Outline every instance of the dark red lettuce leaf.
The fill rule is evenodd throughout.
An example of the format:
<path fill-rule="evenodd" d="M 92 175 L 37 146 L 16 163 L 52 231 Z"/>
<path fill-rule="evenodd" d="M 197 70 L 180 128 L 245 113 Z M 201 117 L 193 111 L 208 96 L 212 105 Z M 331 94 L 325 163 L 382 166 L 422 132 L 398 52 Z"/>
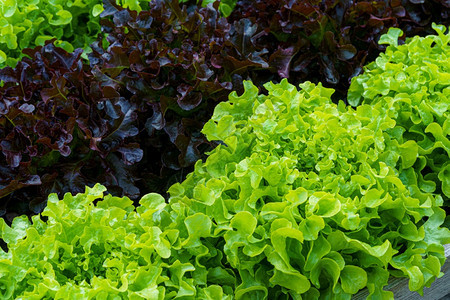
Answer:
<path fill-rule="evenodd" d="M 230 40 L 235 43 L 238 50 L 258 52 L 265 51 L 259 57 L 261 64 L 267 63 L 272 76 L 268 76 L 266 68 L 248 73 L 242 72 L 238 73 L 259 83 L 260 76 L 276 82 L 285 77 L 294 84 L 307 80 L 324 83 L 325 86 L 334 88 L 338 91 L 333 95 L 338 99 L 344 99 L 352 77 L 361 73 L 365 62 L 374 60 L 385 46 L 377 44 L 379 37 L 391 27 L 399 27 L 406 33 L 403 38 L 418 35 L 424 35 L 434 33 L 431 27 L 432 22 L 448 26 L 450 22 L 450 4 L 447 0 L 419 1 L 406 0 L 376 1 L 351 1 L 329 0 L 324 1 L 266 0 L 239 0 L 228 20 L 232 26 Z"/>
<path fill-rule="evenodd" d="M 43 47 L 25 50 L 29 58 L 25 58 L 13 69 L 8 67 L 0 71 L 0 77 L 5 83 L 0 89 L 0 184 L 1 212 L 8 214 L 38 212 L 43 208 L 43 203 L 50 192 L 82 192 L 85 186 L 101 182 L 116 189 L 120 193 L 135 198 L 139 195 L 139 188 L 134 184 L 136 178 L 127 167 L 116 170 L 122 165 L 131 165 L 141 161 L 144 152 L 134 138 L 139 134 L 136 124 L 138 115 L 136 106 L 123 98 L 117 93 L 118 83 L 103 74 L 100 70 L 92 69 L 81 60 L 81 50 L 77 49 L 72 53 L 68 53 L 49 42 Z M 131 180 L 119 179 L 113 173 L 120 173 L 121 178 L 131 178 Z"/>
<path fill-rule="evenodd" d="M 206 140 L 200 132 L 204 124 L 210 117 L 216 104 L 220 101 L 227 99 L 229 92 L 235 87 L 232 80 L 242 87 L 242 79 L 234 80 L 239 72 L 268 66 L 259 57 L 258 53 L 239 41 L 252 42 L 244 23 L 240 29 L 243 35 L 233 42 L 230 38 L 230 30 L 232 26 L 217 11 L 218 3 L 202 8 L 200 4 L 180 5 L 178 0 L 154 0 L 149 3 L 150 9 L 139 13 L 121 8 L 112 0 L 105 0 L 107 8 L 101 21 L 103 30 L 108 33 L 109 48 L 102 49 L 103 40 L 93 44 L 93 51 L 89 56 L 92 69 L 98 71 L 98 77 L 118 83 L 116 91 L 130 106 L 134 107 L 137 118 L 133 123 L 139 133 L 134 139 L 140 146 L 143 152 L 130 151 L 126 146 L 119 149 L 125 163 L 141 156 L 136 179 L 142 186 L 141 190 L 146 192 L 155 191 L 165 193 L 169 182 L 174 178 L 182 178 L 181 173 L 186 174 L 198 159 L 204 158 L 204 152 L 214 146 Z"/>

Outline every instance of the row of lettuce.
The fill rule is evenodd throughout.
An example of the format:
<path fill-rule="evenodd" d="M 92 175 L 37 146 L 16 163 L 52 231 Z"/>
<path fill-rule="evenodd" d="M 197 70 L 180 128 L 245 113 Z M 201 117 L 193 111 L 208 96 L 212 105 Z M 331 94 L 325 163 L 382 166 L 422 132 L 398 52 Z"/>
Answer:
<path fill-rule="evenodd" d="M 333 1 L 322 3 L 316 0 L 305 3 L 292 1 L 279 1 L 271 0 L 267 1 L 231 0 L 166 0 L 173 5 L 180 4 L 188 7 L 214 5 L 220 14 L 233 20 L 244 18 L 251 18 L 254 24 L 268 28 L 277 33 L 277 37 L 284 41 L 288 40 L 290 31 L 300 29 L 308 35 L 320 35 L 315 38 L 320 45 L 321 35 L 332 28 L 339 33 L 341 27 L 347 35 L 349 30 L 343 28 L 349 25 L 363 25 L 362 20 L 371 21 L 365 26 L 368 34 L 373 34 L 372 30 L 379 30 L 386 26 L 400 25 L 409 31 L 415 31 L 416 34 L 424 30 L 422 26 L 430 25 L 430 19 L 440 23 L 448 21 L 449 4 L 444 0 L 437 0 L 428 2 L 420 1 L 383 1 L 365 2 L 355 5 Z M 59 46 L 70 52 L 77 48 L 82 48 L 90 52 L 90 44 L 103 34 L 101 30 L 100 19 L 111 5 L 119 5 L 123 8 L 139 12 L 158 5 L 149 0 L 82 0 L 72 1 L 54 0 L 50 1 L 34 0 L 2 0 L 0 4 L 0 66 L 8 65 L 13 67 L 23 55 L 22 50 L 39 46 L 43 46 L 46 40 L 56 39 Z M 302 17 L 309 17 L 310 24 L 298 24 Z M 322 24 L 323 16 L 327 19 L 333 17 Z M 357 35 L 363 40 L 369 36 Z M 318 27 L 326 26 L 317 32 Z M 326 24 L 333 20 L 333 24 Z"/>
<path fill-rule="evenodd" d="M 266 95 L 249 81 L 244 81 L 244 91 L 240 96 L 232 91 L 227 102 L 218 103 L 213 115 L 202 130 L 208 141 L 220 141 L 204 161 L 199 160 L 183 182 L 171 185 L 168 203 L 159 193 L 146 194 L 136 206 L 128 197 L 114 197 L 100 184 L 74 196 L 68 192 L 61 201 L 56 194 L 50 195 L 44 213 L 32 217 L 32 222 L 25 216 L 15 218 L 10 228 L 2 218 L 0 224 L 2 239 L 7 243 L 8 251 L 0 251 L 0 291 L 4 299 L 174 299 L 347 299 L 365 287 L 369 292 L 368 299 L 393 299 L 393 293 L 383 290 L 390 276 L 409 277 L 409 288 L 420 293 L 442 274 L 440 270 L 445 261 L 444 244 L 450 243 L 450 232 L 443 207 L 448 206 L 450 170 L 450 34 L 444 26 L 433 26 L 438 35 L 408 39 L 405 45 L 397 45 L 401 30 L 391 29 L 379 42 L 389 44 L 386 51 L 367 67 L 364 74 L 353 79 L 348 100 L 355 108 L 330 100 L 334 90 L 308 82 L 301 84 L 299 90 L 285 80 L 278 84 L 266 83 Z"/>
<path fill-rule="evenodd" d="M 43 46 L 47 40 L 56 39 L 56 45 L 72 53 L 77 47 L 90 51 L 90 44 L 96 40 L 101 33 L 100 16 L 104 9 L 104 2 L 111 2 L 124 8 L 136 11 L 148 10 L 150 0 L 81 0 L 75 1 L 55 0 L 51 1 L 35 0 L 3 0 L 0 4 L 0 66 L 8 65 L 14 67 L 23 55 L 22 50 L 28 48 L 33 48 L 37 46 Z M 228 16 L 235 4 L 235 0 L 220 1 L 219 10 L 223 15 Z M 215 1 L 214 0 L 202 1 L 202 7 Z M 181 4 L 188 0 L 180 0 Z"/>
<path fill-rule="evenodd" d="M 449 25 L 450 12 L 447 1 L 345 1 L 319 1 L 259 0 L 184 2 L 180 4 L 178 0 L 131 1 L 97 0 L 59 1 L 0 0 L 0 49 L 6 53 L 8 67 L 0 70 L 0 153 L 0 214 L 10 222 L 13 217 L 24 213 L 30 215 L 41 212 L 49 193 L 83 192 L 85 186 L 101 183 L 117 196 L 125 195 L 134 200 L 149 192 L 164 194 L 171 185 L 184 179 L 198 159 L 205 159 L 205 153 L 218 144 L 207 140 L 200 131 L 210 118 L 217 103 L 226 100 L 231 90 L 243 93 L 243 79 L 250 79 L 262 92 L 264 83 L 288 77 L 294 86 L 306 80 L 336 88 L 335 100 L 344 99 L 352 77 L 360 73 L 366 61 L 372 61 L 385 46 L 377 44 L 380 35 L 392 26 L 402 28 L 407 36 L 432 34 L 431 21 Z M 58 39 L 51 44 L 47 40 L 52 38 Z"/>

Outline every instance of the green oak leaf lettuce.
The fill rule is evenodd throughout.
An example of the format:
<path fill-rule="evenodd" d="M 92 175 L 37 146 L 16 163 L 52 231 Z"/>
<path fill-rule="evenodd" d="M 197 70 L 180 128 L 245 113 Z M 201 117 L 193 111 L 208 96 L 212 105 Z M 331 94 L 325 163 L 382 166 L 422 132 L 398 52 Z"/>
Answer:
<path fill-rule="evenodd" d="M 380 38 L 380 43 L 388 44 L 387 50 L 374 61 L 366 66 L 364 74 L 353 78 L 348 94 L 348 100 L 351 105 L 365 104 L 377 105 L 395 121 L 396 125 L 388 131 L 401 144 L 400 152 L 402 159 L 400 174 L 403 179 L 415 196 L 425 193 L 434 193 L 442 195 L 447 207 L 450 207 L 450 138 L 450 37 L 450 33 L 445 26 L 433 24 L 436 35 L 432 35 L 407 39 L 404 45 L 398 45 L 398 37 L 402 35 L 402 30 L 392 27 L 387 34 Z"/>
<path fill-rule="evenodd" d="M 33 48 L 40 45 L 43 46 L 46 41 L 55 38 L 55 45 L 62 47 L 67 51 L 71 52 L 76 48 L 83 48 L 87 49 L 89 44 L 96 39 L 101 30 L 98 17 L 94 17 L 93 12 L 95 15 L 94 5 L 101 5 L 101 1 L 95 0 L 65 1 L 61 0 L 47 1 L 11 0 L 9 1 L 0 1 L 0 23 L 3 25 L 0 34 L 0 66 L 8 65 L 14 67 L 19 59 L 23 57 L 22 50 L 26 48 Z"/>
<path fill-rule="evenodd" d="M 96 40 L 98 35 L 101 34 L 100 15 L 104 8 L 101 0 L 51 0 L 1 0 L 0 5 L 0 67 L 9 66 L 14 67 L 23 55 L 22 50 L 26 48 L 33 48 L 37 46 L 43 46 L 47 40 L 56 39 L 55 45 L 60 47 L 69 52 L 77 48 L 83 48 L 87 53 L 91 51 L 89 45 Z M 117 0 L 118 4 L 128 9 L 140 11 L 148 6 L 149 0 Z"/>
<path fill-rule="evenodd" d="M 16 218 L 10 227 L 0 218 L 0 230 L 2 239 L 8 244 L 9 252 L 0 251 L 0 276 L 1 298 L 8 299 L 169 299 L 177 298 L 198 299 L 231 299 L 231 288 L 226 282 L 233 282 L 233 273 L 223 267 L 221 261 L 222 253 L 217 251 L 213 240 L 200 243 L 200 237 L 211 235 L 205 221 L 210 219 L 201 214 L 184 218 L 176 209 L 169 210 L 164 198 L 157 194 L 148 194 L 141 199 L 140 206 L 135 209 L 131 200 L 125 197 L 121 198 L 105 195 L 106 188 L 98 184 L 91 188 L 87 187 L 86 192 L 75 195 L 67 194 L 60 201 L 55 193 L 49 196 L 48 204 L 41 216 L 33 216 L 31 222 L 25 217 Z M 211 277 L 216 284 L 207 281 Z"/>
<path fill-rule="evenodd" d="M 232 92 L 229 102 L 219 103 L 211 120 L 205 125 L 203 132 L 209 140 L 219 140 L 224 143 L 211 151 L 206 161 L 198 161 L 194 170 L 183 183 L 173 185 L 169 190 L 171 206 L 186 206 L 185 215 L 194 216 L 200 213 L 210 217 L 206 224 L 215 238 L 224 238 L 223 252 L 232 268 L 239 270 L 241 285 L 246 287 L 245 299 L 252 297 L 256 299 L 285 297 L 287 299 L 340 297 L 345 300 L 365 286 L 369 288 L 371 298 L 392 298 L 392 294 L 382 290 L 388 275 L 409 277 L 411 290 L 420 292 L 441 275 L 439 271 L 445 259 L 442 244 L 450 242 L 450 231 L 441 227 L 446 213 L 439 207 L 443 201 L 442 196 L 428 193 L 417 193 L 409 188 L 402 176 L 405 170 L 415 171 L 408 160 L 410 155 L 403 142 L 390 133 L 396 126 L 395 120 L 387 114 L 381 104 L 359 106 L 355 109 L 331 102 L 330 98 L 333 90 L 307 82 L 301 85 L 300 91 L 285 80 L 278 84 L 266 83 L 267 95 L 261 95 L 252 83 L 244 82 L 245 92 L 240 96 Z M 436 234 L 428 229 L 432 225 Z"/>

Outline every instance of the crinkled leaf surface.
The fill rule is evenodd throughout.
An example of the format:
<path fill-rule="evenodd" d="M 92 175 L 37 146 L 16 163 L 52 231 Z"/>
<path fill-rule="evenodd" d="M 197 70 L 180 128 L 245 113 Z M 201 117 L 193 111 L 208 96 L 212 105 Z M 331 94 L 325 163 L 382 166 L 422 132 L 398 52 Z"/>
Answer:
<path fill-rule="evenodd" d="M 396 127 L 391 129 L 399 144 L 402 170 L 402 177 L 417 195 L 422 193 L 433 192 L 442 196 L 448 211 L 450 204 L 449 172 L 450 142 L 449 136 L 450 104 L 450 67 L 448 60 L 450 53 L 450 34 L 445 26 L 432 24 L 437 33 L 423 38 L 419 37 L 407 39 L 405 45 L 398 45 L 397 38 L 403 33 L 398 28 L 392 28 L 380 41 L 389 45 L 384 53 L 366 67 L 364 74 L 354 78 L 349 90 L 349 102 L 353 105 L 363 104 L 378 105 L 396 122 Z M 415 179 L 408 175 L 411 167 L 417 175 Z"/>

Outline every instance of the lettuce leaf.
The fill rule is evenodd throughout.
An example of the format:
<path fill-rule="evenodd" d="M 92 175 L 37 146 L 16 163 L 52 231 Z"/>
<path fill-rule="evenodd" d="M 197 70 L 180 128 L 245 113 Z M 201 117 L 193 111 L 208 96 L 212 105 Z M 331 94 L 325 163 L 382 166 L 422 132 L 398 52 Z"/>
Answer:
<path fill-rule="evenodd" d="M 380 43 L 388 44 L 386 52 L 382 54 L 373 62 L 367 65 L 363 74 L 352 79 L 348 94 L 348 102 L 355 106 L 361 103 L 373 105 L 377 105 L 396 122 L 396 126 L 390 130 L 389 134 L 395 136 L 399 144 L 402 163 L 400 171 L 402 180 L 416 196 L 431 192 L 443 196 L 447 212 L 450 207 L 450 141 L 449 137 L 450 115 L 450 66 L 448 62 L 450 55 L 450 33 L 445 26 L 433 24 L 433 28 L 437 34 L 424 37 L 417 37 L 406 39 L 405 45 L 399 45 L 397 41 L 402 32 L 399 28 L 391 28 L 388 33 L 380 38 Z M 409 168 L 414 170 L 414 176 L 410 176 Z"/>
<path fill-rule="evenodd" d="M 391 275 L 409 277 L 411 290 L 421 293 L 424 286 L 429 286 L 435 278 L 440 276 L 436 270 L 445 262 L 442 244 L 450 242 L 450 230 L 440 227 L 446 215 L 442 208 L 442 196 L 434 194 L 418 194 L 409 189 L 402 176 L 405 169 L 412 169 L 410 156 L 418 149 L 399 142 L 395 134 L 396 122 L 385 110 L 382 104 L 362 105 L 355 109 L 330 101 L 333 90 L 307 82 L 301 85 L 300 92 L 284 79 L 280 84 L 266 83 L 267 95 L 260 95 L 257 88 L 249 82 L 244 82 L 245 92 L 240 96 L 233 92 L 228 102 L 219 103 L 211 120 L 205 125 L 203 132 L 209 140 L 219 140 L 224 142 L 212 151 L 206 161 L 197 162 L 195 169 L 183 183 L 173 185 L 169 190 L 171 206 L 186 206 L 186 216 L 195 216 L 200 213 L 209 216 L 214 237 L 224 239 L 223 252 L 232 268 L 239 270 L 243 286 L 247 286 L 245 297 L 264 297 L 268 295 L 299 297 L 319 292 L 322 297 L 341 295 L 348 297 L 367 285 L 372 297 L 379 295 L 390 298 L 392 294 L 382 290 L 386 282 L 379 279 Z M 266 278 L 258 276 L 262 269 L 270 276 Z M 429 232 L 429 225 L 440 234 Z"/>
<path fill-rule="evenodd" d="M 163 299 L 195 296 L 199 299 L 231 299 L 230 290 L 222 280 L 231 276 L 221 265 L 219 252 L 214 249 L 214 244 L 201 243 L 199 239 L 210 235 L 205 222 L 209 218 L 200 214 L 185 218 L 184 222 L 173 222 L 177 217 L 175 210 L 169 211 L 163 197 L 157 194 L 148 194 L 141 199 L 140 205 L 136 210 L 131 200 L 125 197 L 121 198 L 105 195 L 106 188 L 98 184 L 91 188 L 87 187 L 85 192 L 76 195 L 66 194 L 61 201 L 55 194 L 49 195 L 48 204 L 41 216 L 32 216 L 32 223 L 25 217 L 15 219 L 11 227 L 5 224 L 4 220 L 0 218 L 0 233 L 2 238 L 8 245 L 8 252 L 0 251 L 0 284 L 3 298 L 43 298 L 47 297 L 55 299 Z M 208 270 L 215 268 L 222 271 L 209 276 L 222 283 L 220 285 L 208 283 Z"/>

